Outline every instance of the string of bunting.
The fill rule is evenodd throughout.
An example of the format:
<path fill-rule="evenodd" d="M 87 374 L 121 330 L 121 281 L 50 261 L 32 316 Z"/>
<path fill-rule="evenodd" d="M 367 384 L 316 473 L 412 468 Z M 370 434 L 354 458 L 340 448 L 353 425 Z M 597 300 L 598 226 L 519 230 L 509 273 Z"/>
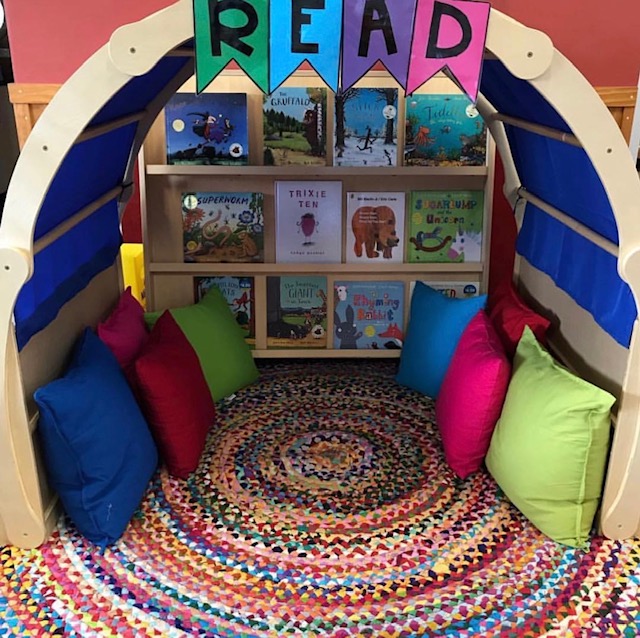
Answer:
<path fill-rule="evenodd" d="M 264 93 L 274 92 L 303 62 L 308 62 L 332 91 L 347 90 L 378 62 L 382 62 L 407 94 L 411 94 L 438 72 L 448 69 L 452 78 L 475 104 L 477 99 L 491 3 L 472 0 L 194 0 L 194 7 L 197 92 L 201 93 L 233 59 Z"/>

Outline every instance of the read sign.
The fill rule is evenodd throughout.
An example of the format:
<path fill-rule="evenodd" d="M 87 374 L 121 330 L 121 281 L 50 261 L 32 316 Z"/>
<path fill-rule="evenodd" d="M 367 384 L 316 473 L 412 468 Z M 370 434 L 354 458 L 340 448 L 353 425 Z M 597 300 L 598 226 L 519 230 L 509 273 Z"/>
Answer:
<path fill-rule="evenodd" d="M 333 91 L 349 88 L 380 60 L 406 91 L 411 93 L 442 69 L 447 68 L 465 93 L 475 102 L 477 98 L 490 10 L 490 3 L 468 0 L 194 0 L 197 91 L 201 92 L 233 59 L 264 93 L 272 92 L 305 61 L 309 62 Z"/>

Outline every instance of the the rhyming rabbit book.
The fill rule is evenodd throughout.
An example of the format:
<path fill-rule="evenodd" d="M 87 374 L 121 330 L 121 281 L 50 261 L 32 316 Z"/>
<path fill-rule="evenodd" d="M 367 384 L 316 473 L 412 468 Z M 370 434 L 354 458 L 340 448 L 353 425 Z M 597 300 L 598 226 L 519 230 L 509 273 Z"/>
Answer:
<path fill-rule="evenodd" d="M 477 262 L 482 261 L 484 191 L 412 191 L 407 232 L 407 263 L 438 262 Z"/>
<path fill-rule="evenodd" d="M 283 348 L 327 348 L 327 279 L 323 276 L 269 276 L 267 280 L 267 347 L 276 349 Z"/>
<path fill-rule="evenodd" d="M 333 348 L 338 349 L 401 349 L 404 339 L 404 283 L 396 281 L 335 281 L 333 294 L 334 312 Z"/>

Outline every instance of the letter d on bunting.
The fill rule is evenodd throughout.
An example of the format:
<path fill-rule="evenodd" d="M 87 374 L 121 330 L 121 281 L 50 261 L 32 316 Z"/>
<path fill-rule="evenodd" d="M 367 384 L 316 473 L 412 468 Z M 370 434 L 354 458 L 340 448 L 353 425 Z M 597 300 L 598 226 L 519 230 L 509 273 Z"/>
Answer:
<path fill-rule="evenodd" d="M 490 3 L 467 0 L 417 0 L 417 5 L 406 93 L 412 93 L 431 77 L 443 69 L 448 67 L 454 79 L 474 103 L 477 99 L 482 62 L 490 12 Z"/>
<path fill-rule="evenodd" d="M 235 60 L 238 64 L 263 92 L 268 92 L 269 88 L 268 78 L 269 72 L 268 47 L 269 30 L 268 17 L 268 0 L 194 0 L 195 48 L 197 93 L 202 92 L 225 67 L 231 60 Z"/>

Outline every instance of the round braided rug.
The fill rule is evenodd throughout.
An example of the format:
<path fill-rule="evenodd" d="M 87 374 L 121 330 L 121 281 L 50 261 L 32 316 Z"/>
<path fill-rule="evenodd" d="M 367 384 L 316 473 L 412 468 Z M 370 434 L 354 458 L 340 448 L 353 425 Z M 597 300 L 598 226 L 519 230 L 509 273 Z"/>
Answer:
<path fill-rule="evenodd" d="M 394 383 L 394 365 L 386 362 L 296 363 L 263 364 L 261 380 L 221 408 L 199 468 L 189 481 L 178 481 L 159 471 L 142 506 L 120 542 L 100 554 L 64 520 L 51 540 L 38 550 L 1 549 L 0 636 L 322 636 L 343 637 L 456 636 L 640 636 L 640 542 L 618 543 L 594 537 L 587 552 L 566 548 L 546 539 L 519 515 L 484 471 L 462 482 L 445 467 L 431 401 Z"/>

